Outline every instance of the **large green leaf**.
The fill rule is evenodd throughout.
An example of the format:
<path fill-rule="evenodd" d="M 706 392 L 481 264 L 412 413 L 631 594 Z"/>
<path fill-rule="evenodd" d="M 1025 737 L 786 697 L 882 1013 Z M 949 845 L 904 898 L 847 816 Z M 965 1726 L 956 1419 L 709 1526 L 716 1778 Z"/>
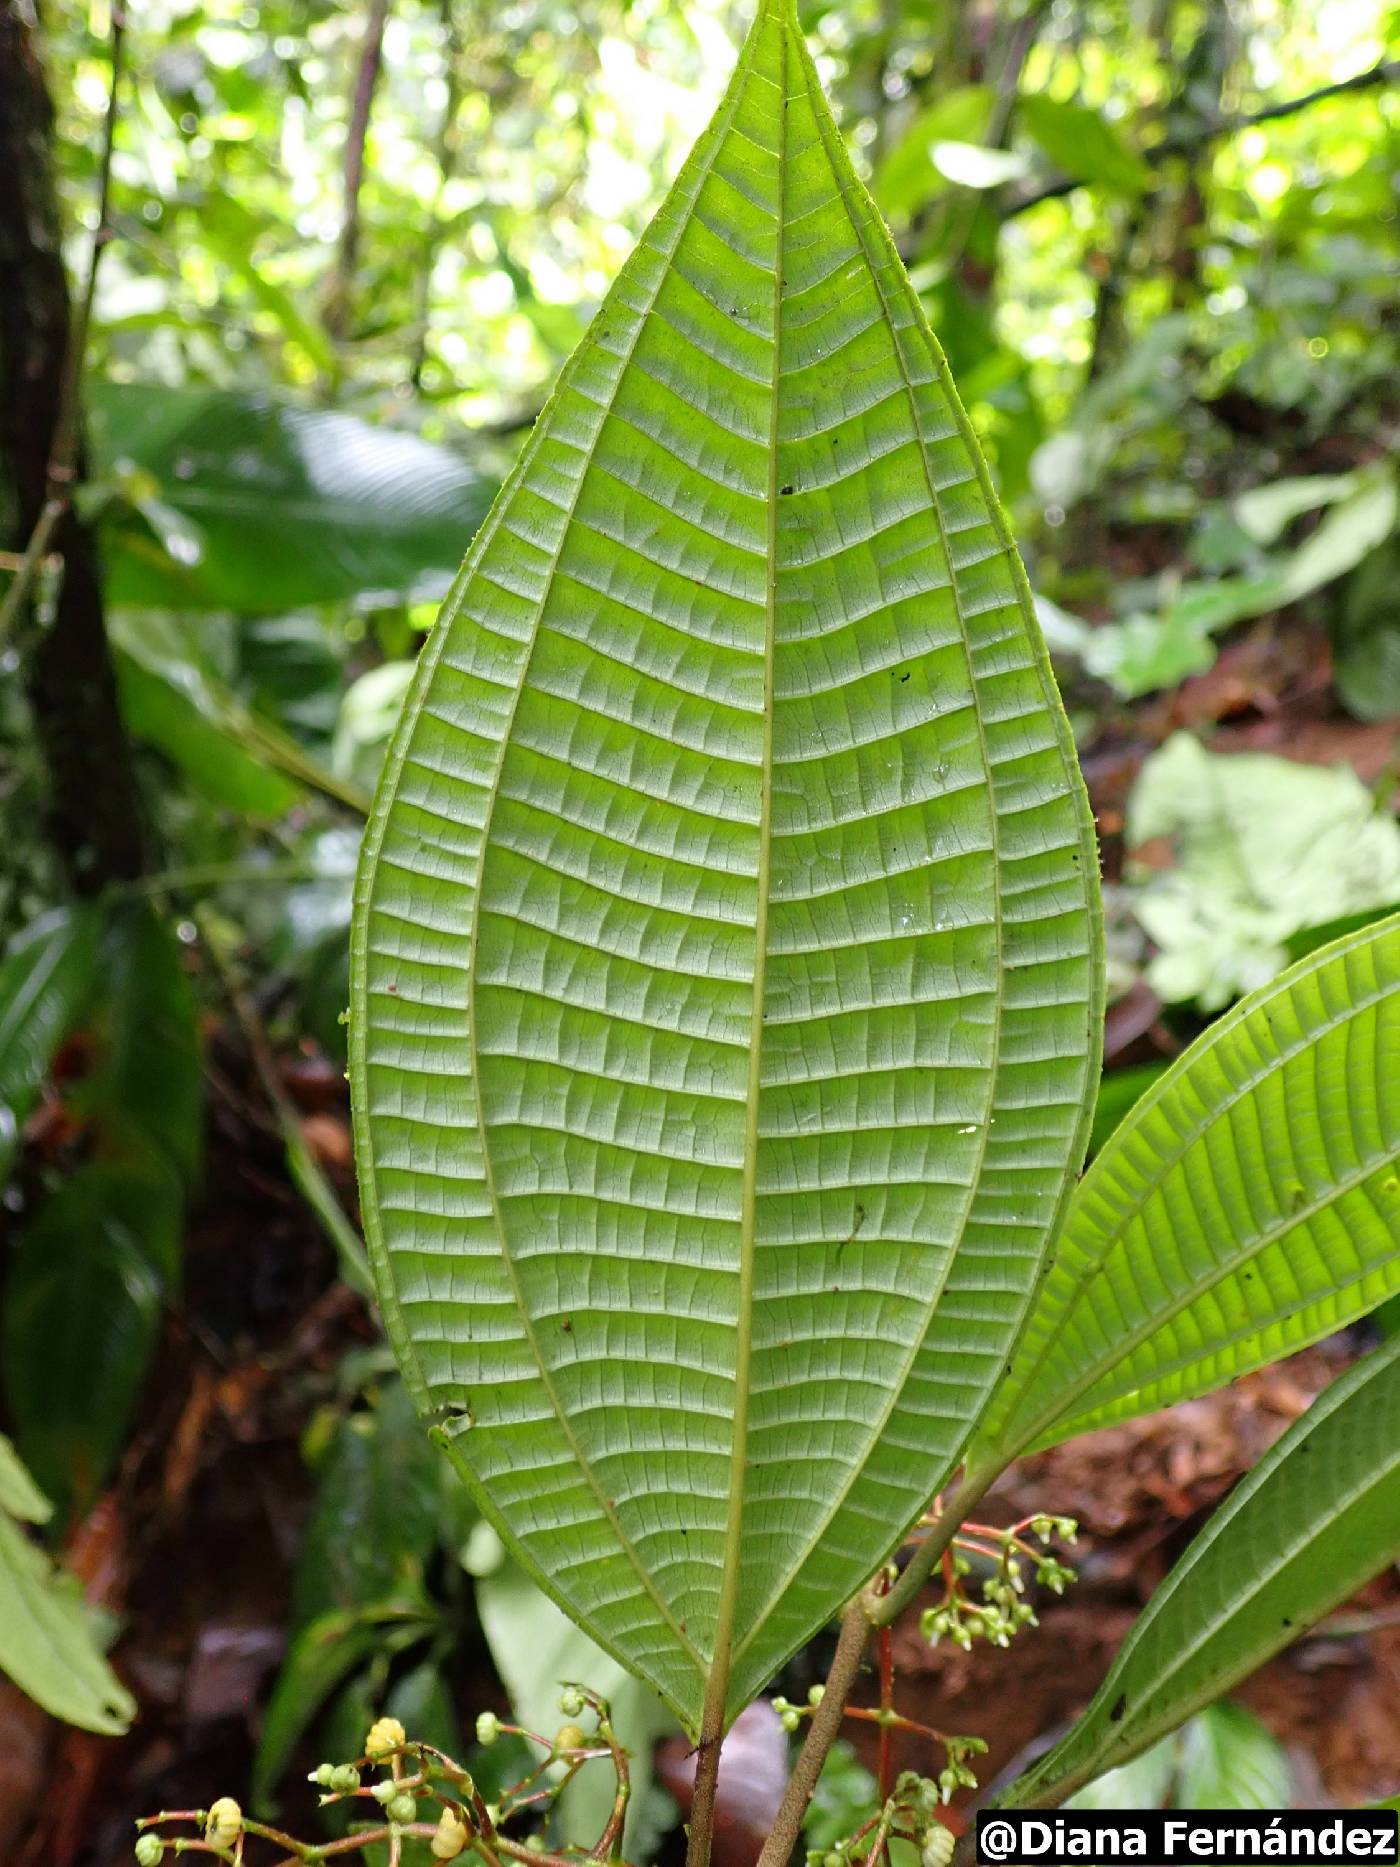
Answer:
<path fill-rule="evenodd" d="M 143 524 L 109 522 L 106 532 L 110 600 L 173 609 L 224 609 L 259 615 L 351 597 L 439 596 L 460 560 L 462 544 L 483 514 L 490 488 L 465 460 L 442 447 L 346 413 L 297 407 L 259 392 L 102 383 L 91 392 L 99 465 L 104 475 L 119 476 Z"/>
<path fill-rule="evenodd" d="M 269 1703 L 250 1777 L 253 1805 L 267 1808 L 300 1738 L 321 1712 L 329 1695 L 366 1662 L 406 1650 L 442 1633 L 442 1613 L 425 1588 L 425 1573 L 439 1542 L 440 1468 L 399 1382 L 385 1383 L 374 1406 L 339 1420 L 320 1472 L 316 1498 L 299 1554 L 290 1613 L 291 1640 Z M 352 1755 L 359 1747 L 370 1718 L 354 1733 Z"/>
<path fill-rule="evenodd" d="M 1358 1365 L 1323 1394 L 1228 1499 L 1163 1583 L 1130 1633 L 1097 1696 L 1066 1737 L 1002 1799 L 1005 1807 L 1056 1804 L 1081 1784 L 1129 1760 L 1252 1671 L 1400 1554 L 1400 1344 L 1399 1339 Z M 1225 1794 L 1217 1783 L 1209 1806 L 1225 1806 Z"/>
<path fill-rule="evenodd" d="M 1207 1391 L 1343 1326 L 1400 1289 L 1400 917 L 1391 917 L 1316 952 L 1217 1022 L 1150 1088 L 1111 1137 L 1075 1193 L 1006 1387 L 980 1437 L 999 1452 L 1053 1441 Z"/>
<path fill-rule="evenodd" d="M 411 1387 L 515 1553 L 593 1637 L 661 1690 L 689 1727 L 737 1708 L 876 1566 L 956 1460 L 1009 1347 L 1084 1138 L 1100 1021 L 1092 828 L 1022 571 L 942 358 L 876 212 L 851 171 L 787 0 L 765 0 L 720 110 L 597 316 L 479 537 L 418 669 L 366 840 L 353 942 L 352 1061 L 364 1207 L 387 1323 Z"/>

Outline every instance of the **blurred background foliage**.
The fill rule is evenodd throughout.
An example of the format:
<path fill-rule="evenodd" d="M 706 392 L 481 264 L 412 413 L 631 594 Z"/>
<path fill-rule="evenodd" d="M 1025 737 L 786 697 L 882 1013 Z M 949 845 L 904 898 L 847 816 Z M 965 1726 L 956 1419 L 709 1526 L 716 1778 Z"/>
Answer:
<path fill-rule="evenodd" d="M 385 1705 L 434 1742 L 457 1743 L 469 1709 L 529 1695 L 518 1652 L 571 1641 L 425 1457 L 366 1303 L 342 1085 L 347 921 L 359 829 L 415 652 L 474 530 L 565 359 L 721 92 L 748 9 L 719 0 L 146 0 L 126 18 L 105 240 L 81 382 L 85 470 L 28 599 L 0 611 L 0 1162 L 4 1421 L 24 1464 L 0 1461 L 0 1573 L 45 1639 L 0 1631 L 0 1663 L 58 1716 L 112 1732 L 143 1706 L 124 1771 L 142 1808 L 242 1789 L 271 1806 L 293 1761 L 339 1746 Z M 856 158 L 891 224 L 987 450 L 1027 559 L 1097 805 L 1108 885 L 1113 995 L 1098 1141 L 1208 1015 L 1332 932 L 1400 902 L 1400 546 L 1397 529 L 1400 10 L 1381 0 L 803 0 L 800 9 Z M 28 138 L 0 224 L 0 277 L 15 308 L 44 298 L 45 240 L 60 237 L 79 295 L 98 218 L 112 68 L 111 0 L 0 1 L 5 51 L 38 54 L 54 120 L 34 116 L 33 70 L 12 57 L 0 97 Z M 22 568 L 53 425 L 26 413 L 45 320 L 0 316 L 0 599 Z M 132 1807 L 101 1824 L 34 1818 L 43 1859 L 99 1860 Z M 0 1795 L 0 1839 L 22 1832 L 58 1740 L 40 1725 L 35 1781 Z M 668 1805 L 640 1797 L 633 1847 L 654 1845 Z M 559 1666 L 623 1688 L 607 1660 L 568 1649 Z M 643 1749 L 659 1728 L 640 1698 L 624 1714 Z M 112 1765 L 83 1763 L 89 1800 Z M 242 1657 L 210 1656 L 211 1624 Z M 119 1631 L 116 1680 L 97 1653 Z"/>

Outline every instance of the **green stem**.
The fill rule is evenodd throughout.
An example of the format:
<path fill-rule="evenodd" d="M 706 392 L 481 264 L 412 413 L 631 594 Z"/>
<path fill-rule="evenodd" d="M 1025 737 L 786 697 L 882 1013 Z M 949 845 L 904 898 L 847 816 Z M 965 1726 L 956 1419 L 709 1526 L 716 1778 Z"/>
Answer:
<path fill-rule="evenodd" d="M 939 1518 L 915 1552 L 890 1591 L 870 1602 L 869 1618 L 873 1626 L 882 1627 L 892 1624 L 915 1599 L 954 1540 L 967 1514 L 984 1496 L 1004 1468 L 1003 1462 L 990 1467 L 967 1473 L 957 1486 Z"/>

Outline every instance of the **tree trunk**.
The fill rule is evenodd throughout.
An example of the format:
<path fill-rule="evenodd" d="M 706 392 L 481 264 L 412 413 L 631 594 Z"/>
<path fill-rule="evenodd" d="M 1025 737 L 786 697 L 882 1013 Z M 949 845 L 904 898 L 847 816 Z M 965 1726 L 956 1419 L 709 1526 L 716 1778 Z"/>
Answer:
<path fill-rule="evenodd" d="M 0 195 L 0 507 L 10 549 L 22 553 L 33 533 L 49 491 L 49 466 L 62 398 L 65 358 L 72 320 L 51 154 L 53 110 L 37 54 L 34 19 L 24 0 L 0 0 L 0 174 L 7 178 Z M 48 626 L 27 629 L 26 682 L 37 745 L 47 772 L 47 830 L 68 883 L 82 895 L 142 873 L 144 845 L 138 796 L 121 719 L 105 626 L 96 540 L 69 504 L 52 539 L 61 563 Z"/>

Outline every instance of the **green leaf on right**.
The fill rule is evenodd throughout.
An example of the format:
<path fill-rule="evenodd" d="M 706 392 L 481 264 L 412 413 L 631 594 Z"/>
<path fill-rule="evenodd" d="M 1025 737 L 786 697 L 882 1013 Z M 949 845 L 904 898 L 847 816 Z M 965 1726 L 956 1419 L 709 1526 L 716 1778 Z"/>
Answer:
<path fill-rule="evenodd" d="M 1009 1376 L 971 1456 L 982 1463 L 1030 1445 L 1044 1445 L 1208 1391 L 1342 1327 L 1400 1290 L 1400 918 L 1391 916 L 1311 955 L 1214 1024 L 1143 1096 L 1108 1140 L 1073 1197 Z"/>
<path fill-rule="evenodd" d="M 1325 1391 L 1221 1506 L 1155 1594 L 1129 1634 L 1094 1701 L 1064 1739 L 1000 1800 L 1004 1808 L 1052 1806 L 1102 1773 L 1125 1764 L 1287 1645 L 1400 1554 L 1400 1343 L 1399 1338 L 1357 1365 Z M 1220 1769 L 1212 1786 L 1202 1791 L 1223 1807 Z"/>

